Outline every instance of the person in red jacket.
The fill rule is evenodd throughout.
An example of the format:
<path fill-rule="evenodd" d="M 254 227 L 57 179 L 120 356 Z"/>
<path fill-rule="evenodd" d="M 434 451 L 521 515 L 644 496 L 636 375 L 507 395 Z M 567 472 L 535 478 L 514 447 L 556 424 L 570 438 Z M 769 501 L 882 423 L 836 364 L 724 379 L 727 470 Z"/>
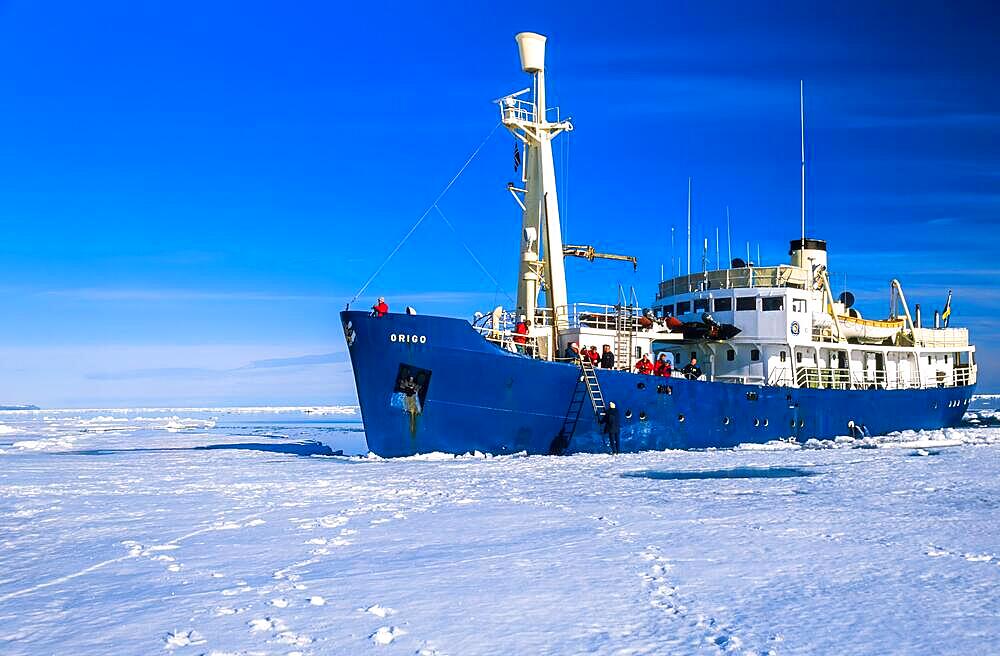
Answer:
<path fill-rule="evenodd" d="M 592 346 L 589 348 L 588 355 L 591 362 L 594 367 L 598 367 L 600 362 L 600 355 L 597 351 L 596 346 Z"/>
<path fill-rule="evenodd" d="M 667 354 L 661 352 L 654 366 L 653 374 L 658 376 L 669 377 L 672 375 L 672 364 L 667 358 Z"/>
<path fill-rule="evenodd" d="M 528 327 L 524 316 L 522 315 L 515 326 L 513 339 L 517 352 L 524 354 L 526 350 L 525 346 L 527 341 Z"/>
<path fill-rule="evenodd" d="M 644 353 L 639 361 L 635 364 L 635 369 L 637 373 L 649 375 L 653 373 L 653 363 L 649 359 L 649 355 Z"/>
<path fill-rule="evenodd" d="M 384 297 L 378 297 L 377 303 L 372 307 L 372 315 L 376 317 L 381 317 L 386 315 L 389 310 L 388 306 L 385 302 Z"/>

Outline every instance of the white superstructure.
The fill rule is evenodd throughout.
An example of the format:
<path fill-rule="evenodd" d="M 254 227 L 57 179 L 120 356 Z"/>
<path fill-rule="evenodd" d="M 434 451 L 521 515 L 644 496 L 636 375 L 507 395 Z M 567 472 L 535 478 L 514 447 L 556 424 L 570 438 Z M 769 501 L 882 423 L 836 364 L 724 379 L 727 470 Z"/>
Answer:
<path fill-rule="evenodd" d="M 651 311 L 619 287 L 617 305 L 569 304 L 563 254 L 595 258 L 593 246 L 563 246 L 551 142 L 558 134 L 574 129 L 570 121 L 560 119 L 558 108 L 547 108 L 545 84 L 545 36 L 525 31 L 516 36 L 523 71 L 532 76 L 532 86 L 497 99 L 502 122 L 523 147 L 522 187 L 507 185 L 522 211 L 516 308 L 506 311 L 499 307 L 474 324 L 487 338 L 509 348 L 545 360 L 564 359 L 570 344 L 612 348 L 617 368 L 630 369 L 643 354 L 669 353 L 676 371 L 695 356 L 708 381 L 777 386 L 844 389 L 902 389 L 972 385 L 976 380 L 975 351 L 964 328 L 921 327 L 918 307 L 914 320 L 898 281 L 892 280 L 889 316 L 882 320 L 866 320 L 852 307 L 853 297 L 834 298 L 830 287 L 826 241 L 805 237 L 805 182 L 804 105 L 802 109 L 802 237 L 791 242 L 789 264 L 759 268 L 734 259 L 732 268 L 691 273 L 690 233 L 686 274 L 660 283 Z M 735 337 L 698 336 L 706 327 L 735 326 Z M 533 323 L 526 336 L 513 334 L 514 323 L 523 316 Z M 596 254 L 602 257 L 636 262 L 635 257 Z"/>

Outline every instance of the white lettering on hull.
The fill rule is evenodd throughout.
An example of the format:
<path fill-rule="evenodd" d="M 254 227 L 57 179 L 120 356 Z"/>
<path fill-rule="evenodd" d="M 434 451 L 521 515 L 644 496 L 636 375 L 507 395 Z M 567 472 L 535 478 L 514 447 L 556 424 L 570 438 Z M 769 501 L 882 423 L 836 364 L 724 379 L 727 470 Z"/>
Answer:
<path fill-rule="evenodd" d="M 390 334 L 390 342 L 407 343 L 415 343 L 424 344 L 428 341 L 426 335 L 406 334 L 401 333 L 399 334 L 392 333 L 394 334 Z"/>

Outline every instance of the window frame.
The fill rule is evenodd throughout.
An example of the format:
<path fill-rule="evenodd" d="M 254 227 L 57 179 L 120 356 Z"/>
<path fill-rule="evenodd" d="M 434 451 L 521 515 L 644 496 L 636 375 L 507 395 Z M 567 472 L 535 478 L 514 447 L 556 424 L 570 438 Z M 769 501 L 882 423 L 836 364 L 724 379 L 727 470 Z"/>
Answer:
<path fill-rule="evenodd" d="M 761 298 L 761 309 L 763 312 L 772 311 L 784 311 L 784 296 L 766 296 Z M 773 306 L 776 300 L 778 307 L 768 307 L 769 304 Z"/>
<path fill-rule="evenodd" d="M 720 312 L 728 312 L 732 311 L 733 306 L 732 297 L 719 297 L 713 299 L 713 311 L 717 313 Z M 727 306 L 728 307 L 720 307 L 720 304 Z"/>

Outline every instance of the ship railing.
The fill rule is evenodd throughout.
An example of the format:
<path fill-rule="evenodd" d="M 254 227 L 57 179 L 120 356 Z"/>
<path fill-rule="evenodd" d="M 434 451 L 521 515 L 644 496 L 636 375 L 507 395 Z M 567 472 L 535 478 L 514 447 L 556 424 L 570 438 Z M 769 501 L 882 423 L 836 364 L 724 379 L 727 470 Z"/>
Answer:
<path fill-rule="evenodd" d="M 912 334 L 915 345 L 927 347 L 967 347 L 969 344 L 968 333 L 968 329 L 964 328 L 914 328 Z"/>
<path fill-rule="evenodd" d="M 799 388 L 826 389 L 852 389 L 852 383 L 850 369 L 835 368 L 801 367 L 797 371 L 796 383 Z"/>
<path fill-rule="evenodd" d="M 763 376 L 753 375 L 727 374 L 723 375 L 713 375 L 710 380 L 717 382 L 731 383 L 747 385 L 765 385 L 766 380 Z M 684 376 L 676 371 L 673 375 L 680 377 Z"/>
<path fill-rule="evenodd" d="M 752 288 L 780 288 L 787 287 L 801 289 L 809 289 L 813 286 L 808 273 L 805 269 L 789 265 L 777 265 L 779 266 L 735 268 L 700 272 L 681 276 L 659 283 L 657 298 L 661 299 L 681 294 L 710 290 Z"/>
<path fill-rule="evenodd" d="M 838 342 L 831 326 L 814 325 L 812 329 L 812 341 L 821 342 Z"/>
<path fill-rule="evenodd" d="M 967 386 L 972 384 L 973 380 L 973 371 L 971 365 L 966 364 L 964 365 L 956 365 L 953 374 L 953 378 L 954 386 Z"/>
<path fill-rule="evenodd" d="M 515 122 L 533 122 L 535 113 L 535 105 L 532 101 L 519 98 L 510 97 L 502 99 L 499 103 L 502 122 L 506 123 Z"/>
<path fill-rule="evenodd" d="M 537 308 L 535 314 L 534 326 L 553 326 L 554 316 L 561 322 L 560 328 L 592 328 L 612 330 L 617 330 L 619 316 L 622 315 L 624 320 L 624 329 L 636 332 L 640 331 L 640 320 L 644 310 L 636 306 L 614 305 L 587 303 L 574 303 L 566 306 L 565 311 L 554 315 L 551 308 Z"/>
<path fill-rule="evenodd" d="M 885 371 L 855 371 L 845 368 L 798 367 L 795 380 L 798 387 L 817 389 L 919 389 L 931 386 L 957 386 L 970 384 L 972 372 L 965 372 L 961 375 L 947 376 L 947 372 L 937 372 L 934 379 L 925 384 L 915 374 L 907 376 L 900 373 L 890 377 Z"/>
<path fill-rule="evenodd" d="M 790 368 L 784 367 L 779 367 L 770 370 L 768 375 L 767 384 L 769 386 L 788 386 L 792 384 L 793 379 Z"/>

